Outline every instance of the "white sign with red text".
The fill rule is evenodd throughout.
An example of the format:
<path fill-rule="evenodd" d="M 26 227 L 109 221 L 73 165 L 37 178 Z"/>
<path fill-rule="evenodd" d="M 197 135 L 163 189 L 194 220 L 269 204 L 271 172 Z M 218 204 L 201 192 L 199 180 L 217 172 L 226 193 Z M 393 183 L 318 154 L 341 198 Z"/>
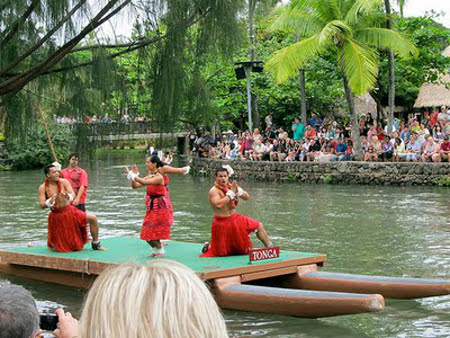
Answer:
<path fill-rule="evenodd" d="M 250 250 L 249 254 L 250 260 L 250 262 L 257 261 L 259 261 L 269 259 L 279 258 L 280 254 L 280 248 L 278 247 L 267 247 L 269 248 L 254 249 Z"/>

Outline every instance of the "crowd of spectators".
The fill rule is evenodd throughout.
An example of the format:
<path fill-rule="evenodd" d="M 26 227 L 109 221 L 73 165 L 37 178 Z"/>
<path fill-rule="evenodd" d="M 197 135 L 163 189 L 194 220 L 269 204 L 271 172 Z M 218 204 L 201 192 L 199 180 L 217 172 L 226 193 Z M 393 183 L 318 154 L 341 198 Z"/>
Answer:
<path fill-rule="evenodd" d="M 267 161 L 304 161 L 311 162 L 349 161 L 356 160 L 352 142 L 351 125 L 332 118 L 323 119 L 319 116 L 313 114 L 306 125 L 300 122 L 300 118 L 295 118 L 289 129 L 273 125 L 271 114 L 265 118 L 265 128 L 262 132 L 256 127 L 253 132 L 228 130 L 214 136 L 207 132 L 192 134 L 189 139 L 192 152 L 200 157 L 205 157 L 230 160 Z M 360 140 L 362 151 L 362 161 L 413 161 L 434 162 L 449 161 L 450 145 L 450 110 L 442 106 L 439 113 L 435 108 L 430 113 L 426 112 L 419 115 L 411 114 L 405 119 L 395 118 L 390 132 L 388 132 L 387 121 L 375 121 L 370 114 L 361 116 L 359 124 Z"/>

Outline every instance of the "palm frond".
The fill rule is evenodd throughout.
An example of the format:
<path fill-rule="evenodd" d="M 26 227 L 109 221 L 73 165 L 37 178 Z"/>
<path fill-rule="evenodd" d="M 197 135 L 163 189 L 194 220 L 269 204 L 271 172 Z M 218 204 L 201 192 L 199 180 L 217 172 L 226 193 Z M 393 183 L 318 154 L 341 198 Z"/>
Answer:
<path fill-rule="evenodd" d="M 365 14 L 372 14 L 375 8 L 376 9 L 379 5 L 383 4 L 381 0 L 356 0 L 345 15 L 345 17 L 344 21 L 351 25 L 359 21 L 359 18 Z"/>
<path fill-rule="evenodd" d="M 266 69 L 273 74 L 274 78 L 277 83 L 281 83 L 287 80 L 291 77 L 310 60 L 321 52 L 325 46 L 318 43 L 318 36 L 314 34 L 314 36 L 304 39 L 278 51 L 274 55 L 266 64 Z"/>
<path fill-rule="evenodd" d="M 321 19 L 312 13 L 308 13 L 300 11 L 296 9 L 290 9 L 285 7 L 280 13 L 276 20 L 272 24 L 270 27 L 270 30 L 286 30 L 296 32 L 303 36 L 310 36 L 317 33 L 322 29 L 324 25 L 321 20 Z"/>
<path fill-rule="evenodd" d="M 353 33 L 351 27 L 345 24 L 345 22 L 338 20 L 334 20 L 327 23 L 327 24 L 318 35 L 318 40 L 320 44 L 324 43 L 326 41 L 330 41 L 335 37 L 336 37 L 340 34 L 343 36 L 351 37 Z"/>
<path fill-rule="evenodd" d="M 293 0 L 290 5 L 291 9 L 294 9 L 309 13 L 316 13 L 316 15 L 322 18 L 322 21 L 326 22 L 337 19 L 334 11 L 330 10 L 330 5 L 325 5 L 324 2 L 335 3 L 331 6 L 338 10 L 337 0 L 326 0 L 322 1 L 312 0 Z"/>
<path fill-rule="evenodd" d="M 360 41 L 368 45 L 375 47 L 379 49 L 388 49 L 393 51 L 399 55 L 404 58 L 417 55 L 418 51 L 414 44 L 405 36 L 393 30 L 388 29 L 384 28 L 366 28 L 355 31 L 354 36 L 356 40 Z"/>
<path fill-rule="evenodd" d="M 353 93 L 358 96 L 367 92 L 374 87 L 378 71 L 378 54 L 373 50 L 366 47 L 368 46 L 362 46 L 356 41 L 352 39 L 345 39 L 340 47 L 338 55 L 338 61 L 344 73 L 348 80 Z"/>

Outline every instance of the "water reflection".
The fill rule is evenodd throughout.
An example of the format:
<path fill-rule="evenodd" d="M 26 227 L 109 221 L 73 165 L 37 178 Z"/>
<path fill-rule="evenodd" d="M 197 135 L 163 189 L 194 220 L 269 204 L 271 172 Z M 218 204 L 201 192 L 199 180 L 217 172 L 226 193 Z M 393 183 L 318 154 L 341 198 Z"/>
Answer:
<path fill-rule="evenodd" d="M 251 193 L 251 201 L 239 204 L 239 211 L 261 220 L 275 243 L 285 249 L 327 253 L 327 270 L 352 273 L 450 279 L 450 234 L 448 189 L 411 187 L 340 186 L 280 184 L 245 181 L 241 184 Z M 224 311 L 230 333 L 235 336 L 306 337 L 450 337 L 450 296 L 404 301 L 388 300 L 386 309 L 383 313 L 346 316 L 317 320 L 241 312 Z M 126 182 L 123 166 L 144 163 L 141 155 L 103 156 L 81 165 L 87 169 L 90 181 L 87 208 L 99 216 L 102 237 L 138 236 L 145 212 L 143 191 L 130 189 Z M 36 198 L 38 185 L 43 181 L 42 171 L 0 172 L 0 247 L 25 245 L 29 242 L 45 243 L 47 213 L 39 209 Z M 209 239 L 211 214 L 206 195 L 212 184 L 212 178 L 186 176 L 172 176 L 170 189 L 175 211 L 175 223 L 171 233 L 174 239 L 201 242 Z M 61 304 L 75 314 L 79 313 L 85 291 L 1 275 L 0 280 L 9 280 L 29 288 L 38 300 L 41 307 L 52 308 Z"/>

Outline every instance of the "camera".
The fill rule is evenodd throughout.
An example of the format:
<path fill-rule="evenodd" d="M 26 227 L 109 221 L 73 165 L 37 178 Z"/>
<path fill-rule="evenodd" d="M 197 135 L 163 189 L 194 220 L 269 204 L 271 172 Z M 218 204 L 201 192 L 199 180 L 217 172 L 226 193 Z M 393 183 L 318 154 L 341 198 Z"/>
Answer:
<path fill-rule="evenodd" d="M 57 315 L 52 313 L 42 313 L 38 316 L 40 316 L 40 329 L 44 330 L 45 331 L 52 331 L 56 329 L 57 328 L 57 324 L 59 320 Z"/>

